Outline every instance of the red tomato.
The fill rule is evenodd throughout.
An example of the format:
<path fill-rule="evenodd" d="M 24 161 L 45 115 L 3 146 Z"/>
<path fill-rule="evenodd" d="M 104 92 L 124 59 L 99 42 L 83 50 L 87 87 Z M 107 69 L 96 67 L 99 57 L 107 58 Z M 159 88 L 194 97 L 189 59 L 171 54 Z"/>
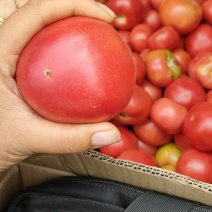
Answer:
<path fill-rule="evenodd" d="M 144 123 L 136 125 L 133 126 L 133 130 L 135 134 L 139 139 L 148 144 L 155 146 L 160 146 L 169 142 L 172 140 L 173 136 L 165 132 L 159 127 L 150 119 L 149 119 L 144 122 Z"/>
<path fill-rule="evenodd" d="M 99 149 L 100 152 L 108 156 L 116 158 L 117 157 L 123 152 L 129 149 L 134 149 L 138 147 L 138 139 L 133 132 L 128 129 L 124 127 L 119 127 L 119 130 L 121 135 L 121 139 L 119 142 L 109 145 L 101 147 Z"/>
<path fill-rule="evenodd" d="M 165 1 L 163 0 L 150 0 L 153 8 L 157 11 L 159 11 L 161 4 Z"/>
<path fill-rule="evenodd" d="M 156 162 L 154 156 L 143 151 L 139 149 L 129 149 L 131 150 L 127 150 L 117 157 L 117 159 L 123 160 L 127 160 L 128 161 L 142 164 L 150 166 L 156 166 Z"/>
<path fill-rule="evenodd" d="M 139 139 L 138 142 L 138 149 L 139 149 L 145 152 L 154 156 L 158 148 L 157 146 L 154 146 L 146 143 Z"/>
<path fill-rule="evenodd" d="M 148 93 L 141 87 L 137 85 L 136 84 L 133 95 L 129 103 L 128 104 L 120 113 L 116 118 L 118 120 L 123 123 L 131 125 L 134 125 L 139 124 L 145 121 L 149 116 L 152 104 L 152 100 Z"/>
<path fill-rule="evenodd" d="M 183 49 L 179 49 L 181 48 L 177 49 L 176 49 L 172 51 L 172 52 L 174 56 L 177 60 L 179 63 L 180 68 L 181 72 L 182 73 L 186 74 L 190 63 L 191 62 L 191 58 L 190 54 Z"/>
<path fill-rule="evenodd" d="M 149 54 L 151 50 L 147 48 L 147 49 L 142 50 L 139 55 L 140 55 L 144 62 L 145 60 L 146 62 L 146 58 L 148 54 L 148 52 Z"/>
<path fill-rule="evenodd" d="M 134 52 L 132 52 L 135 62 L 136 79 L 136 83 L 138 84 L 142 83 L 146 75 L 146 73 L 145 64 L 143 60 L 138 53 Z"/>
<path fill-rule="evenodd" d="M 203 87 L 207 89 L 212 89 L 212 55 L 208 55 L 196 68 L 196 72 L 195 73 L 196 79 L 202 86 Z"/>
<path fill-rule="evenodd" d="M 205 102 L 201 102 L 194 105 L 188 112 L 188 113 L 185 118 L 183 126 L 183 132 L 186 137 L 190 140 L 191 145 L 200 150 L 205 151 L 212 151 L 212 102 L 206 101 Z"/>
<path fill-rule="evenodd" d="M 174 142 L 178 147 L 179 148 L 183 151 L 185 151 L 187 149 L 191 148 L 192 146 L 190 143 L 189 139 L 181 132 L 182 133 L 175 134 L 174 137 Z"/>
<path fill-rule="evenodd" d="M 164 93 L 164 97 L 169 98 L 182 105 L 188 109 L 190 108 L 197 103 L 206 100 L 206 92 L 202 86 L 197 82 L 195 80 L 188 77 L 182 77 L 178 79 L 177 79 L 168 85 L 165 89 Z"/>
<path fill-rule="evenodd" d="M 181 174 L 185 175 L 194 179 L 197 180 L 207 183 L 212 183 L 212 165 L 211 167 L 212 161 L 212 153 L 208 153 L 197 150 L 197 149 L 192 148 L 183 152 L 179 158 L 176 167 L 176 171 Z"/>
<path fill-rule="evenodd" d="M 209 90 L 206 95 L 206 100 L 208 101 L 212 101 L 212 90 Z"/>
<path fill-rule="evenodd" d="M 148 41 L 148 45 L 151 50 L 158 49 L 162 49 L 171 50 L 175 49 L 178 45 L 180 38 L 178 32 L 172 27 L 168 26 L 164 26 L 162 27 L 156 31 L 149 37 Z"/>
<path fill-rule="evenodd" d="M 126 44 L 131 48 L 130 43 L 130 31 L 128 30 L 117 30 L 120 35 Z"/>
<path fill-rule="evenodd" d="M 162 97 L 163 96 L 163 92 L 162 88 L 155 85 L 151 83 L 148 79 L 144 79 L 144 81 L 139 85 L 144 88 L 144 89 L 151 97 L 153 101 L 153 102 Z"/>
<path fill-rule="evenodd" d="M 171 26 L 175 28 L 180 34 L 186 34 L 190 32 L 196 28 L 199 24 L 201 22 L 202 16 L 202 10 L 200 5 L 194 0 L 165 0 L 161 5 L 159 11 L 160 16 L 162 24 L 167 26 Z"/>
<path fill-rule="evenodd" d="M 144 14 L 153 8 L 152 7 L 150 0 L 139 0 L 142 2 L 144 10 Z"/>
<path fill-rule="evenodd" d="M 106 5 L 114 12 L 117 16 L 113 23 L 113 26 L 114 24 L 115 28 L 125 30 L 130 30 L 135 26 L 142 21 L 144 9 L 141 0 L 129 0 L 125 1 L 121 0 L 108 0 Z"/>
<path fill-rule="evenodd" d="M 204 23 L 202 23 L 186 36 L 185 43 L 185 47 L 187 52 L 193 57 L 197 55 L 199 53 L 205 51 L 212 51 L 212 38 L 211 40 L 212 34 L 212 29 L 211 25 Z"/>
<path fill-rule="evenodd" d="M 204 61 L 208 56 L 212 56 L 212 53 L 208 51 L 204 51 L 202 52 L 196 53 L 198 54 L 194 56 L 190 62 L 188 68 L 188 72 L 187 72 L 189 77 L 195 79 L 196 79 L 196 70 L 197 66 L 203 62 L 201 61 Z"/>
<path fill-rule="evenodd" d="M 174 165 L 172 166 L 176 167 L 177 162 L 182 152 L 178 147 L 177 145 L 172 142 L 168 142 L 170 143 L 165 144 L 158 148 L 158 149 L 155 154 L 155 158 L 158 166 L 161 167 L 163 167 L 165 165 Z"/>
<path fill-rule="evenodd" d="M 212 0 L 209 0 L 205 1 L 201 4 L 203 16 L 203 20 L 211 24 L 212 24 Z"/>
<path fill-rule="evenodd" d="M 157 86 L 161 87 L 165 87 L 174 80 L 180 77 L 181 73 L 180 68 L 178 62 L 170 51 L 162 49 L 157 49 L 159 50 L 154 50 L 152 51 L 147 55 L 145 63 L 146 63 L 146 72 L 148 80 Z"/>
<path fill-rule="evenodd" d="M 183 106 L 173 100 L 163 97 L 154 102 L 152 107 L 151 109 L 150 116 L 151 118 L 155 123 L 157 125 L 167 133 L 172 134 L 180 133 L 182 131 L 183 123 L 184 120 L 187 113 L 187 109 Z"/>
<path fill-rule="evenodd" d="M 65 123 L 85 123 L 98 122 L 110 119 L 115 116 L 127 105 L 131 98 L 135 83 L 135 65 L 132 55 L 127 46 L 116 31 L 111 25 L 99 20 L 87 17 L 72 17 L 54 23 L 44 28 L 36 35 L 31 40 L 26 46 L 19 59 L 16 74 L 18 87 L 24 98 L 33 109 L 42 116 L 53 121 Z"/>
<path fill-rule="evenodd" d="M 162 25 L 160 19 L 159 14 L 156 10 L 152 9 L 148 11 L 147 11 L 144 16 L 143 20 L 143 24 L 144 23 L 148 25 L 155 30 L 158 30 Z"/>
<path fill-rule="evenodd" d="M 149 25 L 142 23 L 137 25 L 131 30 L 130 37 L 130 43 L 132 47 L 133 50 L 139 53 L 143 51 L 143 50 L 148 48 L 148 41 L 149 37 L 154 31 Z"/>

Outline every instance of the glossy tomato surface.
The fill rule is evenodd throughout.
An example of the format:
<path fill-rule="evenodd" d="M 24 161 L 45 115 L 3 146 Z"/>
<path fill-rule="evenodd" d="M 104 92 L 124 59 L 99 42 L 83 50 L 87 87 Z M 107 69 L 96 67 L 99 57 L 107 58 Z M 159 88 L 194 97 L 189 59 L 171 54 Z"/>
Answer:
<path fill-rule="evenodd" d="M 185 135 L 189 140 L 192 145 L 193 146 L 198 149 L 204 151 L 212 151 L 212 102 L 206 101 L 195 104 L 188 112 L 188 113 L 185 118 L 183 126 L 183 131 Z"/>
<path fill-rule="evenodd" d="M 151 109 L 150 116 L 151 118 L 155 123 L 157 125 L 167 133 L 170 134 L 174 134 L 179 133 L 182 131 L 183 123 L 184 120 L 186 115 L 187 115 L 187 109 L 183 106 L 173 100 L 168 98 L 162 97 L 154 102 L 152 107 Z"/>
<path fill-rule="evenodd" d="M 180 77 L 168 85 L 165 89 L 164 93 L 164 97 L 169 98 L 182 105 L 188 109 L 190 108 L 197 103 L 202 101 L 206 100 L 206 92 L 205 90 L 198 82 L 191 78 L 187 77 Z"/>
<path fill-rule="evenodd" d="M 186 34 L 190 32 L 196 28 L 199 24 L 201 22 L 202 16 L 202 10 L 200 5 L 194 0 L 164 0 L 159 9 L 159 12 L 162 24 L 167 26 L 171 26 L 175 28 L 180 34 Z"/>
<path fill-rule="evenodd" d="M 211 167 L 212 161 L 212 153 L 203 152 L 199 150 L 192 148 L 190 148 L 182 153 L 179 158 L 176 167 L 176 169 L 178 173 L 182 174 L 197 180 L 207 183 L 212 183 L 212 165 Z"/>
<path fill-rule="evenodd" d="M 17 68 L 17 81 L 18 87 L 22 95 L 27 102 L 37 113 L 46 118 L 53 121 L 65 123 L 87 123 L 104 121 L 110 119 L 119 113 L 128 103 L 132 95 L 135 82 L 135 64 L 131 52 L 116 30 L 110 25 L 102 21 L 96 19 L 85 17 L 72 17 L 54 23 L 46 27 L 34 36 L 24 49 L 20 57 Z"/>

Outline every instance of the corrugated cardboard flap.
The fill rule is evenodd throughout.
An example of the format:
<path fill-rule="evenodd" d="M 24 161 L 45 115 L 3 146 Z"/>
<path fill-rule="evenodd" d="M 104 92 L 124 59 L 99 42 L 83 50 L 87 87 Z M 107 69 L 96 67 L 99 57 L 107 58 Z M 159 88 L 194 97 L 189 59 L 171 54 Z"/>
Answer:
<path fill-rule="evenodd" d="M 142 188 L 153 190 L 160 192 L 195 201 L 212 207 L 212 185 L 194 180 L 179 174 L 154 167 L 147 166 L 126 161 L 118 160 L 104 155 L 96 151 L 88 151 L 78 154 L 64 155 L 65 161 L 70 170 L 76 174 L 81 175 L 86 175 L 108 179 L 116 180 L 117 181 L 122 182 L 141 187 Z"/>

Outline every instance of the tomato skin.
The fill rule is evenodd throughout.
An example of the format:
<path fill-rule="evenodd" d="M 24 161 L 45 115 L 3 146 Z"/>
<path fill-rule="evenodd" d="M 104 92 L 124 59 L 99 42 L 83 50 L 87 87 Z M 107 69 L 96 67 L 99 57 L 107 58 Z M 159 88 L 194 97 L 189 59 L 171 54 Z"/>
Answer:
<path fill-rule="evenodd" d="M 164 97 L 169 98 L 182 105 L 188 109 L 190 108 L 197 103 L 206 100 L 206 92 L 204 88 L 196 81 L 195 80 L 188 77 L 182 77 L 177 79 L 168 85 L 165 89 L 164 93 Z"/>
<path fill-rule="evenodd" d="M 154 102 L 150 112 L 150 117 L 155 123 L 157 125 L 167 133 L 170 134 L 174 134 L 179 133 L 182 131 L 183 123 L 184 120 L 186 115 L 187 115 L 187 109 L 183 106 L 178 103 L 175 102 L 175 101 L 168 98 L 163 97 Z"/>
<path fill-rule="evenodd" d="M 212 24 L 212 0 L 209 0 L 205 1 L 201 4 L 203 16 L 203 20 L 211 24 Z"/>
<path fill-rule="evenodd" d="M 172 135 L 168 134 L 165 132 L 159 127 L 150 119 L 149 119 L 144 122 L 144 123 L 136 125 L 133 126 L 133 130 L 136 136 L 141 140 L 146 143 L 154 146 L 158 146 L 163 145 L 171 141 L 173 137 Z"/>
<path fill-rule="evenodd" d="M 130 45 L 131 45 L 133 50 L 138 53 L 141 53 L 143 50 L 148 48 L 148 41 L 149 37 L 154 31 L 149 25 L 142 23 L 141 23 L 137 25 L 131 30 L 130 37 Z"/>
<path fill-rule="evenodd" d="M 212 55 L 208 56 L 199 64 L 198 65 L 196 68 L 196 73 L 195 71 L 197 81 L 202 85 L 202 87 L 206 88 L 207 89 L 212 89 Z"/>
<path fill-rule="evenodd" d="M 186 34 L 190 32 L 196 28 L 198 26 L 202 19 L 202 10 L 200 5 L 194 0 L 165 0 L 161 5 L 159 11 L 160 16 L 162 24 L 166 26 L 171 26 L 175 28 L 180 34 Z"/>
<path fill-rule="evenodd" d="M 121 153 L 129 149 L 134 149 L 138 147 L 138 139 L 133 132 L 128 129 L 124 127 L 120 127 L 118 128 L 119 130 L 121 135 L 121 139 L 119 142 L 109 145 L 101 147 L 99 149 L 100 152 L 106 155 L 114 158 L 118 157 Z"/>
<path fill-rule="evenodd" d="M 163 167 L 165 165 L 171 165 L 175 167 L 176 167 L 177 162 L 182 152 L 176 144 L 172 142 L 170 142 L 168 143 L 163 145 L 159 147 L 155 154 L 155 157 L 158 167 Z"/>
<path fill-rule="evenodd" d="M 32 108 L 43 117 L 52 121 L 64 123 L 84 123 L 99 122 L 104 120 L 108 120 L 117 115 L 128 103 L 132 95 L 135 83 L 135 64 L 131 53 L 129 49 L 117 32 L 111 25 L 96 19 L 85 17 L 72 17 L 54 23 L 46 27 L 31 39 L 22 52 L 17 65 L 16 77 L 19 90 L 23 97 Z M 103 40 L 108 41 L 102 45 Z"/>
<path fill-rule="evenodd" d="M 149 94 L 153 101 L 153 102 L 162 97 L 163 95 L 163 90 L 162 88 L 157 86 L 152 83 L 147 79 L 143 79 L 145 80 L 139 85 L 144 88 L 145 91 Z"/>
<path fill-rule="evenodd" d="M 156 10 L 152 9 L 148 11 L 147 11 L 144 16 L 143 20 L 143 24 L 144 23 L 148 25 L 155 30 L 159 30 L 157 29 L 161 28 L 162 25 L 160 19 L 159 14 Z"/>
<path fill-rule="evenodd" d="M 177 60 L 179 63 L 180 69 L 182 74 L 187 74 L 187 72 L 189 65 L 191 61 L 191 57 L 190 54 L 183 49 L 181 48 L 182 49 L 178 48 L 180 49 L 176 49 L 172 51 L 172 52 L 174 56 Z"/>
<path fill-rule="evenodd" d="M 161 87 L 165 87 L 174 80 L 180 77 L 181 73 L 179 66 L 179 65 L 176 59 L 170 51 L 162 49 L 156 49 L 158 50 L 153 50 L 147 55 L 145 63 L 146 63 L 146 71 L 147 79 L 151 82 L 157 86 Z"/>
<path fill-rule="evenodd" d="M 117 17 L 113 22 L 113 26 L 114 24 L 115 28 L 123 30 L 130 30 L 135 26 L 142 21 L 143 17 L 144 8 L 142 3 L 141 0 L 129 0 L 125 1 L 121 0 L 108 0 L 106 5 L 117 15 Z"/>
<path fill-rule="evenodd" d="M 198 54 L 194 56 L 191 60 L 188 67 L 188 71 L 187 73 L 189 77 L 189 78 L 196 79 L 196 70 L 200 63 L 201 64 L 208 56 L 212 56 L 212 53 L 208 51 L 203 51 L 198 53 L 196 53 Z"/>
<path fill-rule="evenodd" d="M 212 183 L 212 165 L 211 167 L 212 161 L 212 154 L 211 152 L 209 153 L 198 150 L 194 148 L 190 148 L 182 153 L 178 160 L 176 167 L 177 174 L 178 173 L 179 173 L 197 180 L 207 183 Z"/>
<path fill-rule="evenodd" d="M 212 28 L 209 24 L 203 23 L 199 25 L 196 28 L 186 36 L 185 41 L 185 47 L 187 52 L 193 57 L 195 56 L 199 53 L 204 51 L 208 51 L 211 52 L 212 50 L 212 38 L 211 40 L 212 34 Z"/>
<path fill-rule="evenodd" d="M 158 148 L 157 146 L 154 146 L 146 143 L 139 139 L 138 140 L 138 149 L 139 149 L 145 152 L 154 156 Z"/>
<path fill-rule="evenodd" d="M 151 50 L 157 49 L 161 49 L 172 50 L 176 48 L 179 42 L 180 38 L 178 32 L 172 27 L 168 26 L 164 26 L 162 27 L 156 31 L 149 37 L 148 41 L 148 45 Z"/>
<path fill-rule="evenodd" d="M 135 63 L 136 79 L 136 83 L 138 84 L 142 83 L 145 78 L 146 74 L 145 64 L 143 60 L 138 53 L 134 52 L 132 52 L 133 58 L 134 56 Z"/>
<path fill-rule="evenodd" d="M 134 91 L 131 99 L 130 100 L 128 104 L 120 113 L 115 119 L 116 119 L 125 124 L 134 125 L 142 123 L 148 119 L 152 105 L 152 100 L 148 93 L 141 87 L 138 85 L 137 84 L 134 88 Z"/>
<path fill-rule="evenodd" d="M 174 142 L 178 147 L 179 148 L 183 151 L 188 150 L 186 149 L 192 148 L 192 144 L 191 146 L 189 139 L 181 132 L 182 133 L 175 134 L 174 137 Z"/>
<path fill-rule="evenodd" d="M 185 135 L 189 140 L 191 144 L 191 145 L 200 150 L 205 151 L 212 151 L 212 102 L 206 101 L 195 104 L 188 112 L 188 113 L 185 118 L 183 125 L 183 132 Z"/>
<path fill-rule="evenodd" d="M 156 162 L 154 156 L 143 151 L 139 149 L 129 149 L 131 150 L 127 150 L 117 157 L 117 159 L 130 161 L 133 162 L 142 164 L 150 166 L 156 166 Z"/>
<path fill-rule="evenodd" d="M 208 101 L 212 101 L 212 90 L 208 90 L 207 94 L 206 95 L 206 100 Z"/>

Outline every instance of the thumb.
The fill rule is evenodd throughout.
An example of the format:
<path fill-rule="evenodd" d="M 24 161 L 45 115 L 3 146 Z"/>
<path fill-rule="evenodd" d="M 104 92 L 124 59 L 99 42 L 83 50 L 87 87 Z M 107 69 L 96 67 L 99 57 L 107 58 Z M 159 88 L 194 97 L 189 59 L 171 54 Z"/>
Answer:
<path fill-rule="evenodd" d="M 30 154 L 35 153 L 48 153 L 52 154 L 67 153 L 75 153 L 91 149 L 94 149 L 117 142 L 121 139 L 119 130 L 115 126 L 108 122 L 105 122 L 93 124 L 83 124 L 73 125 L 54 123 L 38 117 L 32 120 L 32 118 L 29 125 L 24 127 L 24 133 L 28 132 L 26 133 L 30 136 L 25 136 L 26 140 L 25 147 L 30 150 Z"/>

